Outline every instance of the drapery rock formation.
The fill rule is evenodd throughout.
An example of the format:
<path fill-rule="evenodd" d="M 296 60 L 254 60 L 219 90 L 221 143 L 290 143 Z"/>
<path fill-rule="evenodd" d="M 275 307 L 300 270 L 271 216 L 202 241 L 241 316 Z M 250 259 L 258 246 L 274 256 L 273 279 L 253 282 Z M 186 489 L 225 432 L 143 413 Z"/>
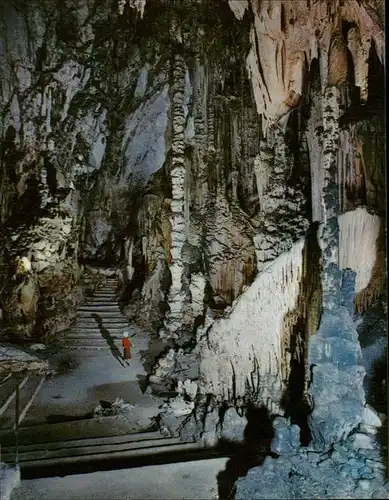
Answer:
<path fill-rule="evenodd" d="M 377 1 L 190 0 L 112 1 L 3 0 L 0 9 L 1 133 L 1 238 L 0 253 L 2 334 L 12 339 L 44 338 L 66 329 L 75 315 L 78 285 L 86 264 L 116 267 L 122 283 L 122 304 L 128 318 L 153 332 L 149 356 L 153 365 L 150 381 L 168 380 L 172 387 L 189 379 L 199 384 L 197 398 L 205 404 L 197 411 L 211 415 L 210 404 L 262 404 L 274 413 L 308 421 L 317 448 L 326 448 L 346 435 L 361 421 L 365 399 L 360 346 L 352 318 L 354 311 L 364 312 L 385 289 L 385 188 L 383 104 L 384 47 L 383 2 Z"/>

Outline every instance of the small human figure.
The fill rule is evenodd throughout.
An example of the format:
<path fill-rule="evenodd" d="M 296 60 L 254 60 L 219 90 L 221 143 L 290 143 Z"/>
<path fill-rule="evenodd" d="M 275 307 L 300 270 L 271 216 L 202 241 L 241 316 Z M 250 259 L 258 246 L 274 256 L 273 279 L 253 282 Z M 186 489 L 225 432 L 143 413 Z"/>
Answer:
<path fill-rule="evenodd" d="M 123 356 L 125 360 L 127 360 L 131 359 L 131 348 L 132 344 L 129 338 L 129 334 L 126 330 L 125 332 L 123 332 L 122 344 L 123 350 Z"/>

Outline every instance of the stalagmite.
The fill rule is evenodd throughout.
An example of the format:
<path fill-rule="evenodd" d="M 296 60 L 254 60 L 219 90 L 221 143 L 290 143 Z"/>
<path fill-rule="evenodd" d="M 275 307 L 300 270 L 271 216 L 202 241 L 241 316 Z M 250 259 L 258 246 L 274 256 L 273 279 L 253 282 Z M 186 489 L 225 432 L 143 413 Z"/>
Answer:
<path fill-rule="evenodd" d="M 322 247 L 323 276 L 322 280 L 323 290 L 323 308 L 331 308 L 339 305 L 339 289 L 340 285 L 339 281 L 340 277 L 337 271 L 339 262 L 338 256 L 339 248 L 339 229 L 338 224 L 339 202 L 337 180 L 337 163 L 340 139 L 339 120 L 340 90 L 335 86 L 327 86 L 324 92 L 323 99 L 323 126 L 324 130 L 322 167 L 324 172 L 324 183 L 322 195 L 323 223 L 320 227 L 320 239 Z"/>
<path fill-rule="evenodd" d="M 323 293 L 322 315 L 317 333 L 309 342 L 308 360 L 311 371 L 309 391 L 312 402 L 312 411 L 308 417 L 308 423 L 313 437 L 312 442 L 313 448 L 326 449 L 334 443 L 344 439 L 361 420 L 365 398 L 363 387 L 364 368 L 360 365 L 361 351 L 357 333 L 350 314 L 350 306 L 355 296 L 355 292 L 344 279 L 341 270 L 341 259 L 345 260 L 345 252 L 357 236 L 349 233 L 357 228 L 350 223 L 347 216 L 341 244 L 340 225 L 338 218 L 340 207 L 339 184 L 343 181 L 339 178 L 339 165 L 340 129 L 339 125 L 340 109 L 340 90 L 337 85 L 344 83 L 342 68 L 342 47 L 337 53 L 330 57 L 329 82 L 323 93 L 323 158 L 324 184 L 322 194 L 323 221 L 319 229 L 319 235 L 322 252 L 322 265 L 321 282 Z M 336 50 L 332 42 L 332 50 Z M 327 389 L 331 386 L 331 394 Z"/>
<path fill-rule="evenodd" d="M 172 229 L 171 234 L 171 263 L 169 267 L 172 281 L 168 298 L 168 305 L 170 310 L 165 319 L 164 327 L 160 332 L 160 337 L 170 337 L 177 338 L 181 329 L 183 316 L 183 309 L 185 298 L 185 294 L 182 289 L 182 282 L 183 264 L 181 256 L 182 249 L 185 239 L 185 178 L 184 141 L 185 112 L 183 98 L 184 100 L 185 80 L 186 70 L 184 60 L 177 54 L 173 74 L 174 81 L 172 105 L 173 105 L 173 113 L 172 122 L 173 130 L 172 153 L 171 182 L 172 180 L 171 225 Z"/>

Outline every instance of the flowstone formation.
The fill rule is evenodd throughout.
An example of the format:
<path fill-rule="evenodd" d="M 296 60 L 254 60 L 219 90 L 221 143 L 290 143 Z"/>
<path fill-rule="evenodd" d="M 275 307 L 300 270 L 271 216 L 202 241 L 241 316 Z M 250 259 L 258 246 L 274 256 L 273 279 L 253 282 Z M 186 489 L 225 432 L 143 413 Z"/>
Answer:
<path fill-rule="evenodd" d="M 301 428 L 301 441 L 311 442 L 315 453 L 326 453 L 361 425 L 369 394 L 364 378 L 367 363 L 354 316 L 367 314 L 386 289 L 384 119 L 384 57 L 383 2 L 378 0 L 291 1 L 275 0 L 114 0 L 105 3 L 83 0 L 3 1 L 0 8 L 1 134 L 2 145 L 0 195 L 1 204 L 0 299 L 3 337 L 23 339 L 53 335 L 67 328 L 75 315 L 82 277 L 94 264 L 115 269 L 121 285 L 121 304 L 127 318 L 152 332 L 145 359 L 149 373 L 149 390 L 176 393 L 177 398 L 167 403 L 160 418 L 164 428 L 214 444 L 222 439 L 245 442 L 244 427 L 250 425 L 249 408 L 261 408 Z"/>

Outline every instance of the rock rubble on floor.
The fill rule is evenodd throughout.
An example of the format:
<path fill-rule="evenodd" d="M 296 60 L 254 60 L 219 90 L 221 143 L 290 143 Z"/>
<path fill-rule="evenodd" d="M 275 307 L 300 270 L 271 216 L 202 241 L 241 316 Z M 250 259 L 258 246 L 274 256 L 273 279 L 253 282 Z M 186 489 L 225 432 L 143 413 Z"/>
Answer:
<path fill-rule="evenodd" d="M 279 418 L 272 444 L 272 448 L 275 453 L 278 449 L 279 456 L 267 456 L 262 465 L 249 470 L 246 477 L 238 479 L 236 499 L 248 499 L 333 498 L 389 498 L 389 486 L 387 474 L 387 462 L 385 458 L 387 451 L 380 443 L 376 433 L 367 433 L 361 430 L 363 424 L 343 441 L 333 444 L 329 450 L 319 452 L 307 447 L 296 448 L 295 434 L 293 430 L 293 426 L 289 426 L 290 432 L 284 432 L 288 425 L 285 419 Z"/>

